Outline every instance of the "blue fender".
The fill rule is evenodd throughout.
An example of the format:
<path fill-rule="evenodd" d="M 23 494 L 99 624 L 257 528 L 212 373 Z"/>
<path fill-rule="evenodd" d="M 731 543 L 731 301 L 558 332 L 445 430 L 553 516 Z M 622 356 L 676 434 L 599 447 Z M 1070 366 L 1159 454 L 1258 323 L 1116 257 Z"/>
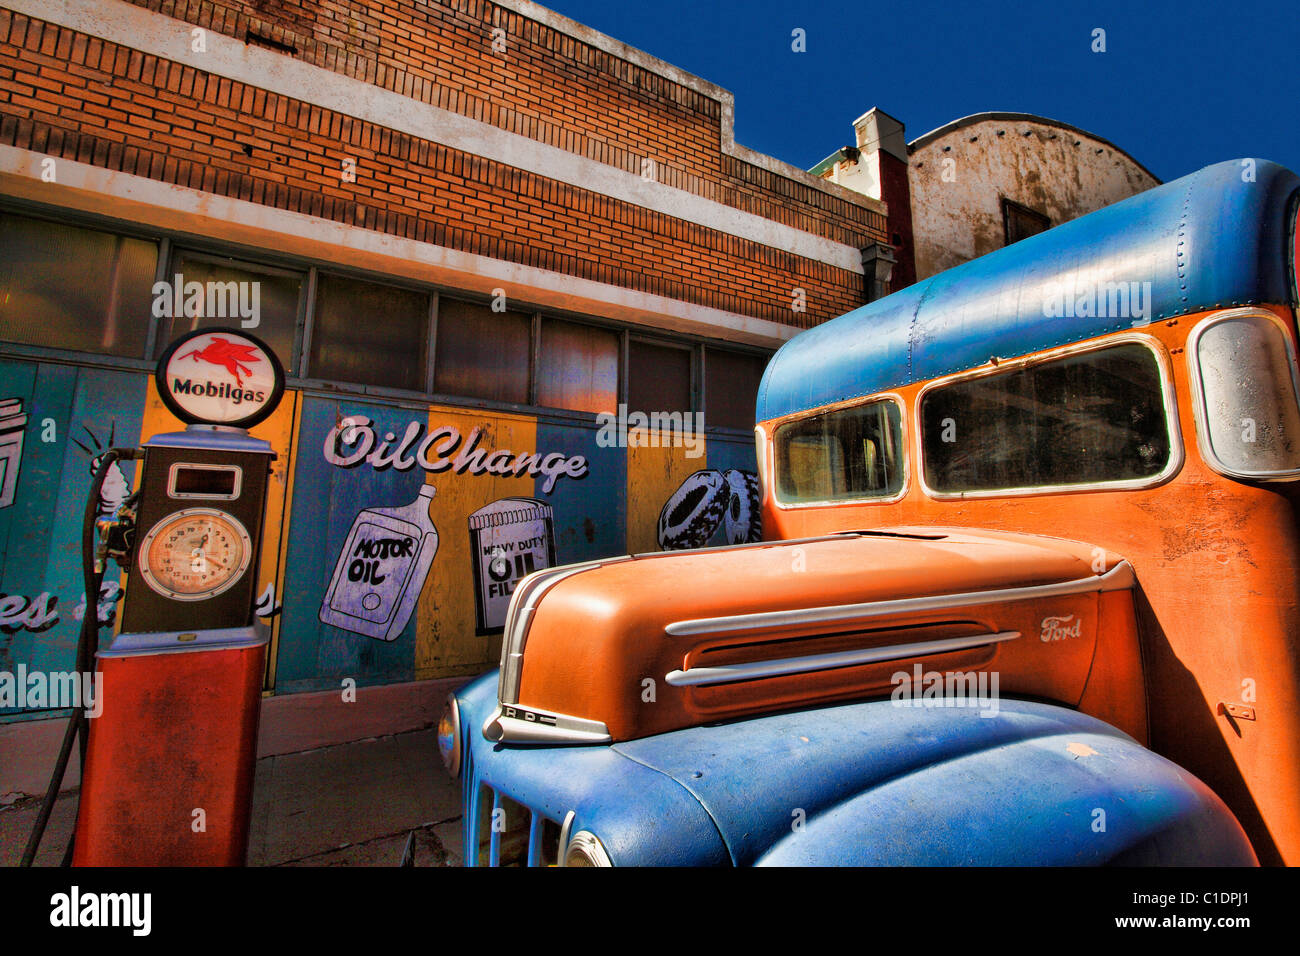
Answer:
<path fill-rule="evenodd" d="M 480 729 L 496 705 L 497 673 L 492 671 L 458 692 L 463 753 L 464 849 L 466 865 L 476 865 L 472 834 L 478 832 L 480 807 L 474 796 L 487 787 L 560 824 L 570 811 L 574 811 L 573 832 L 588 830 L 598 836 L 615 865 L 652 866 L 724 866 L 732 862 L 719 832 L 701 803 L 675 780 L 629 758 L 609 746 L 507 746 L 486 741 Z"/>
<path fill-rule="evenodd" d="M 1243 830 L 1223 802 L 1197 778 L 1103 722 L 1060 706 L 1001 699 L 996 708 L 908 707 L 884 700 L 769 716 L 712 727 L 700 727 L 616 745 L 616 749 L 678 780 L 710 811 L 737 865 L 1080 865 L 1119 864 L 1251 865 L 1257 861 Z"/>
<path fill-rule="evenodd" d="M 1197 778 L 1101 721 L 1056 705 L 1000 699 L 994 707 L 909 707 L 887 700 L 833 706 L 705 726 L 604 746 L 524 748 L 488 744 L 478 730 L 494 702 L 494 674 L 461 692 L 467 753 L 467 796 L 481 785 L 491 786 L 556 821 L 574 809 L 576 828 L 598 835 L 616 865 L 1247 865 L 1257 861 L 1245 834 L 1224 803 Z"/>

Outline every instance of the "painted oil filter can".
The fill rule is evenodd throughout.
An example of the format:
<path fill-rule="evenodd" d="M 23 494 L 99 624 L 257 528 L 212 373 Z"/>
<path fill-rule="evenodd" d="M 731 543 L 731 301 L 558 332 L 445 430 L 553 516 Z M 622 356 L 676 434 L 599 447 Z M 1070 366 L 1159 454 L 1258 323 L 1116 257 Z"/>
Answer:
<path fill-rule="evenodd" d="M 533 498 L 512 497 L 498 500 L 471 514 L 468 518 L 476 593 L 477 628 L 481 632 L 503 628 L 511 596 L 518 582 L 528 574 L 555 565 L 555 554 L 552 507 L 546 502 Z"/>

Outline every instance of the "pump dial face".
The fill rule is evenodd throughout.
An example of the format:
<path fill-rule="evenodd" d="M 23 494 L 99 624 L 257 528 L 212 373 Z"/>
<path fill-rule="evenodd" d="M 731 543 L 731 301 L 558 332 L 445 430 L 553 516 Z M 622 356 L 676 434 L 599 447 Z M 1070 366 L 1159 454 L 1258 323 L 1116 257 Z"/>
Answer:
<path fill-rule="evenodd" d="M 249 534 L 239 521 L 227 513 L 212 508 L 194 508 L 176 512 L 157 522 L 145 535 L 140 548 L 140 574 L 151 589 L 177 601 L 201 601 L 218 595 L 237 583 L 248 569 L 252 558 L 252 546 Z"/>

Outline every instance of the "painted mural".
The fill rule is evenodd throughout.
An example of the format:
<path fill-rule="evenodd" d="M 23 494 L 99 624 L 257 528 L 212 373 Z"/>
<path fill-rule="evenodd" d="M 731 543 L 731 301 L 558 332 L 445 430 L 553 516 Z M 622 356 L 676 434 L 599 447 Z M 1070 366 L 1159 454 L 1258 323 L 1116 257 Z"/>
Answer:
<path fill-rule="evenodd" d="M 720 530 L 723 544 L 739 544 L 761 541 L 761 499 L 757 476 L 754 472 L 731 468 L 724 472 L 713 469 L 702 469 L 688 476 L 666 502 L 657 521 L 657 537 L 660 548 L 664 550 L 695 549 L 714 543 Z"/>
<path fill-rule="evenodd" d="M 357 515 L 338 557 L 319 615 L 322 622 L 379 640 L 395 641 L 407 625 L 438 549 L 438 533 L 429 517 L 429 504 L 436 491 L 431 484 L 423 484 L 414 501 L 399 507 L 365 509 Z"/>
<path fill-rule="evenodd" d="M 108 517 L 116 514 L 117 510 L 125 503 L 131 492 L 131 488 L 120 461 L 114 461 L 107 470 L 100 492 L 97 507 L 97 517 Z M 80 428 L 89 444 L 85 443 L 74 435 L 71 440 L 88 458 L 88 472 L 92 478 L 98 469 L 105 452 L 114 446 L 115 434 L 115 423 L 111 423 L 106 441 L 102 443 L 89 426 L 83 423 Z"/>
<path fill-rule="evenodd" d="M 503 627 L 511 597 L 518 582 L 529 573 L 556 565 L 552 507 L 547 502 L 531 498 L 504 498 L 488 505 L 468 516 L 476 600 L 476 620 L 478 631 L 483 632 Z"/>
<path fill-rule="evenodd" d="M 90 602 L 84 593 L 80 545 L 83 514 L 97 458 L 111 443 L 137 445 L 146 392 L 145 376 L 135 372 L 82 368 L 54 363 L 0 360 L 0 671 L 13 673 L 20 662 L 30 672 L 72 671 L 81 621 L 91 604 L 102 626 L 114 624 L 122 594 L 120 581 L 108 578 Z M 125 498 L 135 466 L 126 462 L 110 479 L 96 509 L 102 514 Z M 3 708 L 0 721 L 22 713 L 24 708 Z"/>
<path fill-rule="evenodd" d="M 14 503 L 21 466 L 24 432 L 27 416 L 22 413 L 22 401 L 19 397 L 0 400 L 0 508 L 8 507 Z"/>
<path fill-rule="evenodd" d="M 259 576 L 257 613 L 273 626 L 267 688 L 279 693 L 334 689 L 347 677 L 362 685 L 476 674 L 497 663 L 506 608 L 518 582 L 533 570 L 633 552 L 753 540 L 759 530 L 753 445 L 745 436 L 708 437 L 704 455 L 673 447 L 608 447 L 594 421 L 289 390 L 274 415 L 251 430 L 275 448 Z M 153 435 L 183 428 L 162 403 L 147 372 L 0 359 L 0 670 L 73 668 L 79 622 L 88 605 L 81 586 L 80 529 L 94 467 L 108 446 L 136 446 Z M 110 474 L 96 510 L 111 515 L 137 484 L 137 465 L 127 462 Z M 127 580 L 109 579 L 93 602 L 102 625 L 114 626 Z"/>

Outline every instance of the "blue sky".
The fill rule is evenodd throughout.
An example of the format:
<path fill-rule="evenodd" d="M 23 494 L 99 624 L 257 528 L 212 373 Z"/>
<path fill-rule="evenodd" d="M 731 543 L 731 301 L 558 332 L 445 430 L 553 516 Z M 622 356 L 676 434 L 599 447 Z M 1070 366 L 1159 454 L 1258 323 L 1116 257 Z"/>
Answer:
<path fill-rule="evenodd" d="M 795 3 L 788 0 L 544 0 L 544 5 L 735 92 L 737 141 L 806 169 L 852 138 L 851 121 L 874 105 L 904 121 L 909 141 L 957 117 L 984 111 L 1027 111 L 1070 123 L 1113 141 L 1166 182 L 1219 160 L 1251 155 L 1272 159 L 1300 172 L 1300 63 L 1300 11 L 1293 0 L 1125 0 L 1036 2 L 928 0 Z M 791 51 L 793 29 L 806 30 L 807 52 Z M 1092 31 L 1106 30 L 1106 53 L 1092 53 Z"/>

